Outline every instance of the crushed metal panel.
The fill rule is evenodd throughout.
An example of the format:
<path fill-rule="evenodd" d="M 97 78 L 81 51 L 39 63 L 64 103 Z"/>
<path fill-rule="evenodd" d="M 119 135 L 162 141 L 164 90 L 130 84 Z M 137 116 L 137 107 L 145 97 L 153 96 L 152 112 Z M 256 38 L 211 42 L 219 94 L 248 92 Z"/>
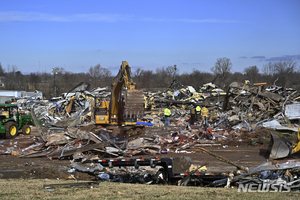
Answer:
<path fill-rule="evenodd" d="M 293 169 L 300 168 L 300 163 L 299 159 L 295 159 L 291 160 L 283 160 L 277 161 L 273 160 L 271 163 L 270 161 L 258 166 L 258 167 L 251 169 L 248 171 L 244 172 L 241 174 L 233 177 L 231 181 L 231 182 L 235 182 L 247 176 L 256 174 L 260 173 L 264 171 L 280 170 L 287 169 Z M 227 183 L 228 178 L 223 179 L 217 180 L 211 183 L 210 186 L 218 186 L 223 185 Z"/>
<path fill-rule="evenodd" d="M 80 83 L 70 90 L 67 94 L 71 93 L 72 92 L 85 91 L 89 90 L 90 86 L 90 83 L 86 82 L 80 82 Z"/>
<path fill-rule="evenodd" d="M 69 142 L 69 138 L 65 135 L 64 136 L 64 131 L 60 131 L 60 133 L 53 133 L 49 135 L 48 135 L 45 146 L 50 146 L 54 145 L 65 144 Z"/>
<path fill-rule="evenodd" d="M 52 124 L 55 125 L 57 127 L 72 127 L 82 124 L 82 122 L 81 118 L 67 118 L 62 120 L 55 122 L 57 123 Z"/>
<path fill-rule="evenodd" d="M 197 92 L 196 91 L 192 86 L 187 86 L 189 90 L 189 91 L 193 93 L 193 92 Z"/>
<path fill-rule="evenodd" d="M 291 120 L 296 119 L 300 119 L 300 103 L 296 103 L 294 104 L 290 104 L 285 106 L 285 110 L 284 112 L 286 117 Z"/>

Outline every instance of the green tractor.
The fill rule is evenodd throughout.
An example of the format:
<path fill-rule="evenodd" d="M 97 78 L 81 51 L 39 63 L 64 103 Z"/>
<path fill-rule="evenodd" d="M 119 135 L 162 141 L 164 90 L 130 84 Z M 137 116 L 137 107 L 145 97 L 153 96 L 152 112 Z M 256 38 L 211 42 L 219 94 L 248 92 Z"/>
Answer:
<path fill-rule="evenodd" d="M 22 133 L 27 135 L 31 133 L 31 129 L 29 125 L 35 125 L 33 120 L 31 114 L 25 115 L 20 114 L 18 108 L 18 106 L 13 104 L 0 104 L 0 134 L 5 134 L 6 139 L 7 138 L 13 138 L 17 136 L 19 130 L 22 130 Z M 38 122 L 42 125 L 41 121 Z"/>

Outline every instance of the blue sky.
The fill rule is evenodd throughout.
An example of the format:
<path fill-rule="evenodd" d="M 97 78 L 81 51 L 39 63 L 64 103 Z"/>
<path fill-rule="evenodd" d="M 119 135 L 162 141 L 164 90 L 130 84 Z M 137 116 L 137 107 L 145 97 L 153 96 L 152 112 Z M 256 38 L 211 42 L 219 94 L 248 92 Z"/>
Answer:
<path fill-rule="evenodd" d="M 146 1 L 142 0 L 111 1 L 105 0 L 53 0 L 49 1 L 33 0 L 0 0 L 0 62 L 5 70 L 9 66 L 16 66 L 22 73 L 39 72 L 51 72 L 52 67 L 62 67 L 71 72 L 87 72 L 90 67 L 99 64 L 103 67 L 111 70 L 113 75 L 116 75 L 122 61 L 126 59 L 133 71 L 138 67 L 145 70 L 154 70 L 158 68 L 172 66 L 176 64 L 180 73 L 190 73 L 194 69 L 210 72 L 218 58 L 226 57 L 232 59 L 232 72 L 243 72 L 243 68 L 255 65 L 261 70 L 265 63 L 291 59 L 300 64 L 300 0 L 272 0 L 268 1 L 260 0 L 245 0 L 241 1 L 219 0 L 159 0 Z"/>

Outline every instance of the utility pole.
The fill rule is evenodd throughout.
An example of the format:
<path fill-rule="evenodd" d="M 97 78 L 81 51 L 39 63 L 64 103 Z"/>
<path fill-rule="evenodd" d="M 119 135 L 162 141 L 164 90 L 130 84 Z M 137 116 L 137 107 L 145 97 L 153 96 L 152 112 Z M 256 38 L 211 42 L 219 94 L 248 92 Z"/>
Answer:
<path fill-rule="evenodd" d="M 177 65 L 174 65 L 174 71 L 173 78 L 173 82 L 177 81 L 176 80 L 176 77 Z"/>
<path fill-rule="evenodd" d="M 58 72 L 59 68 L 52 68 L 52 70 L 51 74 L 55 75 L 54 76 L 54 97 L 56 97 L 56 79 L 55 78 L 57 73 L 58 75 Z"/>

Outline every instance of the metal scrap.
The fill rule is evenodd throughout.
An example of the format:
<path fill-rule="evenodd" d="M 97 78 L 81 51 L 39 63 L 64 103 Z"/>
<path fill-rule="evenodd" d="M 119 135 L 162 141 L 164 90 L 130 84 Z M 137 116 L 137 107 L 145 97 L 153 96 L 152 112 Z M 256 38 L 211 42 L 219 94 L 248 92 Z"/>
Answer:
<path fill-rule="evenodd" d="M 113 157 L 132 157 L 138 155 L 152 155 L 174 153 L 194 153 L 194 148 L 201 146 L 222 146 L 226 149 L 226 145 L 233 141 L 237 144 L 254 144 L 266 138 L 257 131 L 261 127 L 272 128 L 278 130 L 280 126 L 293 131 L 298 128 L 291 122 L 300 118 L 295 110 L 299 110 L 300 94 L 296 91 L 284 92 L 268 89 L 249 83 L 231 83 L 227 93 L 214 84 L 208 83 L 196 89 L 190 86 L 186 86 L 173 82 L 165 92 L 151 92 L 145 93 L 145 106 L 149 109 L 139 120 L 144 123 L 151 123 L 152 127 L 148 128 L 148 133 L 142 136 L 133 138 L 122 138 L 105 128 L 95 127 L 93 120 L 93 105 L 97 106 L 102 99 L 109 99 L 109 93 L 106 88 L 99 88 L 89 91 L 89 83 L 81 83 L 67 93 L 50 101 L 37 103 L 33 101 L 21 102 L 24 110 L 30 108 L 34 120 L 42 119 L 45 123 L 44 127 L 38 126 L 38 132 L 42 139 L 20 151 L 21 157 L 46 157 L 50 159 L 72 159 L 72 167 L 81 172 L 96 173 L 99 179 L 116 181 L 148 183 L 157 183 L 163 181 L 161 171 L 147 168 L 142 169 L 123 169 L 117 173 L 109 173 L 100 165 L 94 165 L 87 168 L 81 167 L 78 163 L 90 162 L 95 159 L 106 156 Z M 299 161 L 288 161 L 284 163 L 277 162 L 276 164 L 269 162 L 248 171 L 245 167 L 240 166 L 217 155 L 202 149 L 205 152 L 246 172 L 238 174 L 235 170 L 234 175 L 211 182 L 210 186 L 230 186 L 240 181 L 241 184 L 250 181 L 260 183 L 268 179 L 280 182 L 279 177 L 267 176 L 269 172 L 273 174 L 279 170 L 288 171 L 293 175 L 288 177 L 299 177 L 297 170 L 300 166 Z M 191 122 L 191 109 L 197 105 L 209 107 L 209 114 L 207 119 L 197 118 L 193 126 Z M 171 104 L 171 122 L 169 127 L 164 127 L 164 120 L 163 109 L 167 104 Z M 298 187 L 300 181 L 291 179 L 285 183 Z M 186 185 L 190 179 L 181 179 L 180 185 Z M 195 171 L 191 170 L 189 176 L 190 178 Z"/>

